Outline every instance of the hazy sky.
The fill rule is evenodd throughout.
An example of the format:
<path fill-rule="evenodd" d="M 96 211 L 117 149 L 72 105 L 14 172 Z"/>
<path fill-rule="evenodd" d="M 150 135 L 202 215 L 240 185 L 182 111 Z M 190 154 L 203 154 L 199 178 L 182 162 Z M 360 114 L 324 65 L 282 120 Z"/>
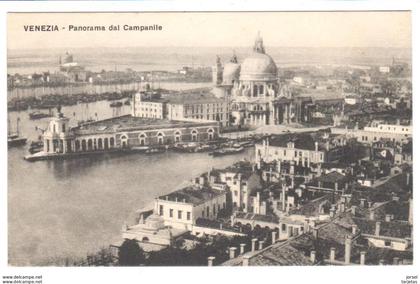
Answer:
<path fill-rule="evenodd" d="M 266 46 L 306 47 L 411 47 L 411 12 L 287 12 L 251 13 L 238 12 L 236 13 L 79 13 L 68 13 L 8 14 L 8 49 L 97 47 L 171 46 L 217 46 L 236 47 L 252 45 L 257 31 L 261 31 Z M 104 25 L 107 29 L 110 24 L 117 25 L 150 25 L 157 24 L 163 27 L 163 31 L 137 31 L 75 32 L 67 31 L 68 25 L 80 26 Z M 25 32 L 24 25 L 40 25 L 43 24 L 59 25 L 60 32 Z"/>

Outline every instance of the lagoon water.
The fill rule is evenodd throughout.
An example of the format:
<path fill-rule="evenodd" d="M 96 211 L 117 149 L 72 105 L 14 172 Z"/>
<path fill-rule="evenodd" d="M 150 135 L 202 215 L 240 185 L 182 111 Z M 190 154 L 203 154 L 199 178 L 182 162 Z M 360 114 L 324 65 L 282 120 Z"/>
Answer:
<path fill-rule="evenodd" d="M 172 191 L 200 173 L 208 171 L 212 167 L 219 168 L 227 166 L 243 158 L 251 159 L 254 151 L 250 148 L 244 154 L 213 158 L 206 153 L 184 154 L 170 152 L 153 155 L 136 154 L 119 156 L 87 157 L 73 160 L 28 162 L 22 159 L 28 153 L 26 146 L 21 148 L 11 148 L 8 152 L 8 215 L 9 265 L 37 265 L 52 264 L 58 259 L 66 257 L 77 258 L 84 256 L 119 239 L 122 226 L 125 222 L 129 222 L 134 211 L 151 203 L 155 197 Z M 115 111 L 109 107 L 109 102 L 104 101 L 83 105 L 64 107 L 63 112 L 70 117 L 78 119 L 86 115 L 86 107 L 92 113 L 97 112 L 99 119 L 112 116 Z M 19 116 L 21 132 L 30 139 L 36 139 L 39 133 L 35 130 L 35 126 L 46 127 L 48 119 L 29 121 L 27 112 L 10 112 L 9 117 L 13 128 L 13 123 Z M 119 114 L 129 113 L 130 107 L 126 105 L 120 109 Z"/>

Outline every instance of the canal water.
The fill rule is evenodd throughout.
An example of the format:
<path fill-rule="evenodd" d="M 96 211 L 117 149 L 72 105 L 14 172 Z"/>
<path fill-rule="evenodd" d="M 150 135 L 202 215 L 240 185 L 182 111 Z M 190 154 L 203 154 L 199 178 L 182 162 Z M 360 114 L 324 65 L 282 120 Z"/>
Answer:
<path fill-rule="evenodd" d="M 78 159 L 59 161 L 41 161 L 32 163 L 22 160 L 27 153 L 27 146 L 19 148 L 11 148 L 8 152 L 8 233 L 9 261 L 10 265 L 53 265 L 57 259 L 68 257 L 73 258 L 83 257 L 119 239 L 122 226 L 125 222 L 129 222 L 134 211 L 150 204 L 156 196 L 168 193 L 199 174 L 212 168 L 223 168 L 243 158 L 252 159 L 253 149 L 248 149 L 243 154 L 213 158 L 206 153 L 183 154 L 170 152 L 153 155 L 136 154 L 119 156 L 85 157 Z M 63 107 L 63 113 L 73 119 L 83 119 L 96 113 L 99 120 L 111 116 L 117 111 L 109 107 L 109 102 L 102 101 L 83 105 Z M 13 130 L 18 116 L 20 120 L 20 132 L 29 139 L 36 139 L 39 134 L 35 127 L 45 128 L 49 118 L 32 121 L 28 119 L 28 112 L 10 112 L 9 117 Z M 123 106 L 119 111 L 119 115 L 130 113 L 130 106 Z"/>

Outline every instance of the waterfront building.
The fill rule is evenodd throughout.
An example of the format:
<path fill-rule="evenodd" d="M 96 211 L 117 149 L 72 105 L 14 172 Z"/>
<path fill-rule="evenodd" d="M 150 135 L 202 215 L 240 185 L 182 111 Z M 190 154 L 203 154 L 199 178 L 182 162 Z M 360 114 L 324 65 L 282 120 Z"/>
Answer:
<path fill-rule="evenodd" d="M 400 144 L 407 143 L 411 139 L 412 135 L 412 126 L 410 125 L 393 124 L 379 123 L 373 123 L 369 126 L 367 126 L 362 129 L 344 130 L 356 138 L 358 142 L 369 144 L 382 140 L 388 140 Z M 343 130 L 337 129 L 333 129 L 333 132 L 342 134 Z"/>
<path fill-rule="evenodd" d="M 207 187 L 202 187 L 193 185 L 156 198 L 154 211 L 163 219 L 165 225 L 175 228 L 183 229 L 191 231 L 197 220 L 200 218 L 211 220 L 217 219 L 220 211 L 226 208 L 226 191 L 222 191 Z"/>
<path fill-rule="evenodd" d="M 57 154 L 77 154 L 107 151 L 114 151 L 122 149 L 143 146 L 148 146 L 169 145 L 180 142 L 207 142 L 217 139 L 219 132 L 219 126 L 217 122 L 204 122 L 174 121 L 165 119 L 143 118 L 135 117 L 128 115 L 87 123 L 71 128 L 69 125 L 69 119 L 62 114 L 59 108 L 57 116 L 52 119 L 43 136 L 45 150 L 33 156 L 47 156 Z"/>
<path fill-rule="evenodd" d="M 164 99 L 159 96 L 144 98 L 141 93 L 135 94 L 133 97 L 133 104 L 132 115 L 138 117 L 149 117 L 181 121 L 188 121 L 203 122 L 216 121 L 222 126 L 228 126 L 230 117 L 229 112 L 229 104 L 225 99 L 218 98 L 209 92 L 198 92 L 167 95 Z"/>
<path fill-rule="evenodd" d="M 213 67 L 213 82 L 216 84 L 214 92 L 221 96 L 229 99 L 230 105 L 231 121 L 233 125 L 247 125 L 256 126 L 309 121 L 309 112 L 308 105 L 312 102 L 304 100 L 295 100 L 286 86 L 281 86 L 280 83 L 277 66 L 273 59 L 266 53 L 262 38 L 258 35 L 255 42 L 252 54 L 245 58 L 245 59 L 240 65 L 235 54 L 230 61 L 223 66 L 220 61 L 220 57 L 217 57 L 216 66 Z"/>
<path fill-rule="evenodd" d="M 339 159 L 345 155 L 346 149 L 347 139 L 345 135 L 333 135 L 326 132 L 324 133 L 318 132 L 320 133 L 302 133 L 290 134 L 274 135 L 269 138 L 265 139 L 261 142 L 256 144 L 255 149 L 256 161 L 270 162 L 279 160 L 282 161 L 294 161 L 297 165 L 301 165 L 308 167 L 312 164 L 334 161 Z"/>

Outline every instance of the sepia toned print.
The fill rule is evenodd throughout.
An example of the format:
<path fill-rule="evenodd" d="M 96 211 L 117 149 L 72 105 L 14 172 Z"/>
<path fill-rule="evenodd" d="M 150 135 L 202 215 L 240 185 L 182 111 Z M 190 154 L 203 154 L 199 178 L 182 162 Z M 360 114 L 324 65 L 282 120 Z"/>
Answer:
<path fill-rule="evenodd" d="M 405 265 L 413 263 L 411 13 L 406 11 L 366 12 L 217 12 L 157 13 L 9 13 L 8 18 L 8 76 L 8 259 L 11 266 L 296 266 L 319 265 Z"/>

